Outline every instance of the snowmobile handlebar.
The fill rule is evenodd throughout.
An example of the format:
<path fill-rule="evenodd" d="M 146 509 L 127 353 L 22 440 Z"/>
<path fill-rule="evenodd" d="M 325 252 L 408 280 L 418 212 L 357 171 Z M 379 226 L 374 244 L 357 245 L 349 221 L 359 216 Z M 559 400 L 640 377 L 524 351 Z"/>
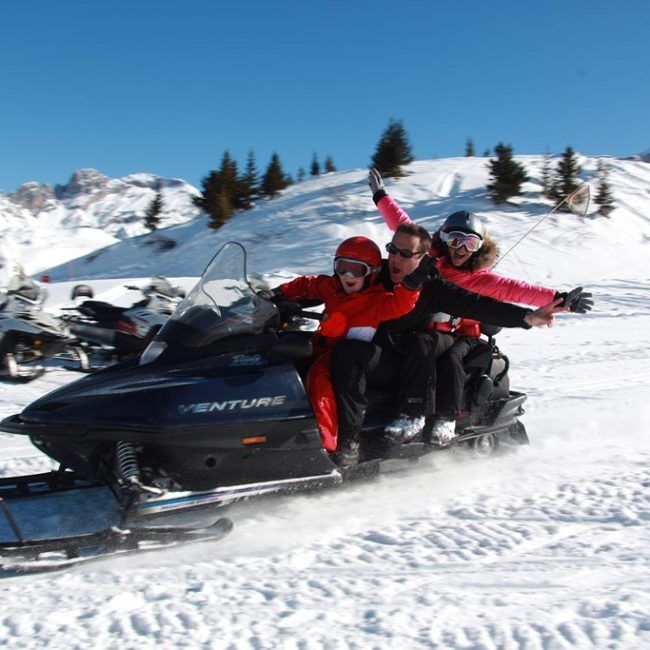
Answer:
<path fill-rule="evenodd" d="M 275 303 L 283 322 L 289 322 L 301 318 L 323 321 L 326 320 L 326 315 L 321 313 L 311 311 L 304 309 L 302 303 L 284 300 L 276 300 Z"/>
<path fill-rule="evenodd" d="M 300 310 L 296 315 L 304 318 L 311 319 L 319 321 L 323 321 L 327 320 L 327 315 L 322 313 L 315 312 L 307 310 Z"/>

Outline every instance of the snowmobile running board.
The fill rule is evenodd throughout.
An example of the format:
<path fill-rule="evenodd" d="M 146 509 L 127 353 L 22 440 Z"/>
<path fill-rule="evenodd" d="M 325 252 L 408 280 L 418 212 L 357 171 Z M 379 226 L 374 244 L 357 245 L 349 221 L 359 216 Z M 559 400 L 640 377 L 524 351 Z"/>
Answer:
<path fill-rule="evenodd" d="M 301 478 L 297 478 L 232 486 L 225 486 L 206 491 L 168 492 L 162 495 L 154 495 L 145 492 L 139 493 L 136 500 L 130 506 L 131 511 L 128 515 L 134 514 L 136 518 L 145 517 L 181 510 L 186 511 L 207 506 L 220 507 L 236 502 L 275 493 L 288 493 L 313 488 L 321 488 L 340 484 L 343 480 L 341 474 L 337 469 L 328 474 Z"/>
<path fill-rule="evenodd" d="M 0 542 L 0 576 L 24 573 L 35 573 L 55 570 L 108 557 L 155 550 L 192 542 L 219 540 L 229 533 L 233 525 L 229 519 L 221 518 L 206 527 L 142 525 L 143 521 L 209 507 L 222 508 L 235 502 L 277 493 L 285 493 L 337 485 L 344 481 L 341 473 L 336 470 L 324 475 L 273 481 L 236 486 L 225 486 L 209 491 L 172 491 L 157 495 L 146 492 L 125 491 L 130 497 L 124 499 L 120 524 L 97 531 L 61 537 L 46 537 L 28 540 L 6 501 L 45 497 L 54 494 L 109 486 L 79 479 L 74 472 L 61 470 L 35 475 L 0 479 L 0 515 L 4 516 L 15 539 Z"/>

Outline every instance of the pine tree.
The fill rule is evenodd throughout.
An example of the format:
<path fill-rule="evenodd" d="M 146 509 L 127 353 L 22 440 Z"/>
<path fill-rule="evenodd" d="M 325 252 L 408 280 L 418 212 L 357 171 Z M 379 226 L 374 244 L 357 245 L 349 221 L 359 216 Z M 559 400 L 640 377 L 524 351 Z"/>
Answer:
<path fill-rule="evenodd" d="M 336 168 L 333 162 L 333 160 L 331 156 L 327 156 L 325 160 L 324 166 L 326 174 L 327 173 L 336 172 Z"/>
<path fill-rule="evenodd" d="M 556 175 L 556 179 L 553 190 L 554 198 L 559 201 L 563 200 L 571 194 L 579 185 L 577 181 L 578 177 L 582 170 L 579 165 L 573 150 L 571 147 L 567 147 L 563 153 L 558 165 Z M 563 211 L 570 211 L 570 207 L 565 204 L 560 209 Z"/>
<path fill-rule="evenodd" d="M 157 181 L 154 188 L 156 192 L 155 196 L 150 203 L 145 213 L 145 227 L 151 231 L 155 231 L 159 225 L 161 219 L 160 215 L 163 209 L 163 202 L 160 181 Z"/>
<path fill-rule="evenodd" d="M 230 156 L 229 152 L 225 151 L 218 171 L 212 170 L 201 182 L 203 190 L 201 196 L 193 199 L 194 203 L 210 216 L 210 227 L 216 229 L 220 227 L 234 214 L 235 210 L 241 207 L 239 203 L 240 189 L 237 164 Z"/>
<path fill-rule="evenodd" d="M 614 198 L 609 181 L 609 168 L 603 160 L 598 160 L 597 168 L 598 172 L 598 187 L 596 196 L 593 201 L 599 206 L 598 213 L 599 214 L 607 218 L 615 208 Z"/>
<path fill-rule="evenodd" d="M 513 196 L 517 196 L 521 194 L 521 185 L 528 180 L 524 167 L 512 158 L 513 151 L 512 147 L 499 143 L 495 148 L 496 160 L 489 160 L 488 164 L 490 168 L 490 177 L 494 180 L 486 186 L 492 199 L 496 204 L 505 202 Z"/>
<path fill-rule="evenodd" d="M 391 118 L 388 126 L 383 133 L 379 142 L 376 147 L 376 150 L 371 162 L 372 167 L 376 168 L 384 177 L 390 176 L 395 177 L 403 176 L 404 174 L 401 169 L 401 165 L 406 165 L 414 160 L 407 134 L 402 121 L 397 121 Z"/>
<path fill-rule="evenodd" d="M 490 149 L 485 149 L 483 155 L 483 157 L 485 157 L 489 158 L 491 155 Z"/>
<path fill-rule="evenodd" d="M 466 143 L 465 156 L 468 157 L 474 157 L 475 155 L 475 151 L 472 139 L 468 138 Z"/>
<path fill-rule="evenodd" d="M 200 196 L 194 197 L 192 200 L 195 205 L 209 215 L 213 213 L 216 205 L 216 199 L 219 193 L 220 183 L 219 172 L 212 170 L 201 180 L 201 185 L 202 191 Z"/>
<path fill-rule="evenodd" d="M 277 196 L 281 190 L 287 187 L 291 184 L 291 180 L 286 176 L 282 168 L 281 162 L 278 154 L 274 152 L 263 176 L 261 184 L 262 194 L 271 198 Z"/>
<path fill-rule="evenodd" d="M 550 199 L 554 199 L 556 194 L 554 187 L 553 177 L 551 167 L 551 158 L 550 154 L 547 150 L 544 155 L 541 170 L 542 195 L 546 198 Z"/>
<path fill-rule="evenodd" d="M 238 190 L 238 194 L 235 202 L 238 208 L 243 209 L 249 209 L 253 204 L 254 200 L 258 197 L 259 191 L 259 180 L 255 157 L 253 150 L 251 149 L 248 154 L 246 166 L 243 176 L 239 179 Z"/>
<path fill-rule="evenodd" d="M 314 177 L 320 175 L 320 165 L 317 159 L 317 154 L 315 153 L 314 152 L 310 169 L 311 176 Z"/>
<path fill-rule="evenodd" d="M 301 182 L 305 180 L 305 176 L 306 174 L 304 168 L 303 169 L 302 167 L 298 169 L 297 176 L 297 182 Z"/>

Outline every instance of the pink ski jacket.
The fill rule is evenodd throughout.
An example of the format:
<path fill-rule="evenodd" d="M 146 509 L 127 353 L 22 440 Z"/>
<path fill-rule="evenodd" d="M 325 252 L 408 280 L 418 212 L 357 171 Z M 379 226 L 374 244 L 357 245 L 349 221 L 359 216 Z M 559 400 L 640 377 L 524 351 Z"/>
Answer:
<path fill-rule="evenodd" d="M 492 272 L 490 268 L 496 260 L 496 246 L 484 246 L 471 259 L 474 263 L 472 268 L 456 267 L 436 247 L 432 247 L 430 254 L 437 258 L 436 265 L 444 279 L 472 292 L 504 302 L 523 304 L 538 307 L 548 304 L 556 297 L 556 291 L 550 288 L 530 284 L 521 280 L 505 277 Z M 379 212 L 390 229 L 394 232 L 401 223 L 414 223 L 407 214 L 389 195 L 385 194 L 376 202 Z M 461 319 L 460 323 L 451 325 L 451 318 L 447 321 L 434 323 L 434 329 L 445 331 L 454 331 L 467 336 L 480 336 L 480 324 L 470 319 Z"/>

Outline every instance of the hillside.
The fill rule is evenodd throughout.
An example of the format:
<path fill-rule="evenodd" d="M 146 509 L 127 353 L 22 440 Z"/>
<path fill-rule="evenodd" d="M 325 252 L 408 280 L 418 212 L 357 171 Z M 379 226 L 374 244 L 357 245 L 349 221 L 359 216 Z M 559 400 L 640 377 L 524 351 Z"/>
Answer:
<path fill-rule="evenodd" d="M 205 216 L 151 234 L 128 239 L 58 266 L 50 264 L 39 269 L 57 280 L 142 276 L 158 273 L 171 276 L 198 276 L 221 244 L 231 239 L 245 244 L 249 254 L 249 270 L 260 273 L 286 275 L 295 268 L 308 273 L 328 271 L 332 254 L 341 239 L 352 234 L 363 234 L 383 245 L 387 239 L 387 231 L 372 202 L 367 183 L 367 170 L 351 170 L 321 176 L 290 187 L 277 199 L 260 201 L 253 209 L 239 214 L 217 231 L 209 230 Z M 583 220 L 563 212 L 552 216 L 530 235 L 500 266 L 500 270 L 524 275 L 527 279 L 562 283 L 595 281 L 613 274 L 620 278 L 635 273 L 635 260 L 646 255 L 650 236 L 650 215 L 647 208 L 650 191 L 650 165 L 642 162 L 607 159 L 611 169 L 610 179 L 618 209 L 608 218 L 597 217 L 593 201 L 588 217 Z M 504 251 L 551 208 L 551 204 L 540 197 L 541 156 L 519 156 L 532 180 L 524 185 L 524 194 L 506 206 L 494 206 L 487 194 L 488 171 L 485 158 L 456 158 L 414 162 L 406 168 L 407 177 L 387 181 L 387 189 L 417 222 L 433 231 L 449 213 L 459 209 L 474 211 L 482 217 Z M 612 255 L 601 257 L 597 264 L 583 263 L 601 250 L 602 240 L 610 242 L 612 251 L 624 247 L 626 264 Z M 582 180 L 591 183 L 594 195 L 597 159 L 581 158 Z M 175 243 L 174 248 L 161 251 L 160 236 Z M 550 256 L 546 253 L 549 246 L 559 254 Z"/>

